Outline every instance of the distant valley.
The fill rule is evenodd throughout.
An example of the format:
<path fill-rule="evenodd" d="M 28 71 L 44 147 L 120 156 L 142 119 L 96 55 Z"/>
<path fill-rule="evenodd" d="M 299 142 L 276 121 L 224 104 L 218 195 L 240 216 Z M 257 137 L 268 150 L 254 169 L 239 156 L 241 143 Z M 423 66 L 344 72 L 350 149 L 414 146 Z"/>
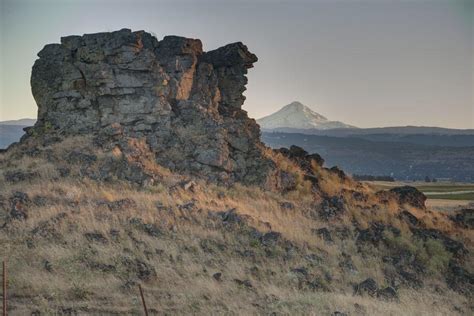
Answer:
<path fill-rule="evenodd" d="M 32 119 L 19 119 L 21 120 L 16 120 L 4 121 L 0 122 L 0 149 L 3 149 L 9 146 L 11 143 L 19 141 L 19 140 L 24 133 L 23 128 L 34 125 L 36 120 Z"/>
<path fill-rule="evenodd" d="M 458 181 L 474 182 L 474 129 L 461 130 L 433 127 L 418 127 L 414 126 L 373 128 L 356 128 L 344 123 L 340 123 L 342 127 L 332 129 L 318 128 L 318 124 L 310 121 L 316 116 L 324 117 L 304 106 L 299 108 L 300 115 L 293 114 L 293 117 L 299 117 L 300 123 L 294 120 L 288 126 L 276 115 L 277 120 L 273 122 L 263 121 L 262 128 L 262 141 L 272 148 L 286 147 L 293 145 L 301 146 L 310 152 L 319 153 L 326 161 L 329 166 L 335 165 L 352 174 L 379 175 L 389 175 L 399 180 L 421 180 L 426 177 L 446 179 Z M 295 126 L 311 126 L 315 128 L 295 128 Z M 304 113 L 313 113 L 310 117 Z M 260 124 L 263 120 L 257 120 Z"/>
<path fill-rule="evenodd" d="M 441 178 L 460 181 L 474 182 L 474 146 L 423 145 L 415 143 L 396 141 L 377 141 L 354 137 L 342 137 L 309 135 L 294 133 L 262 132 L 262 141 L 272 148 L 288 147 L 293 144 L 304 148 L 310 152 L 317 152 L 325 159 L 328 166 L 336 165 L 352 174 L 381 175 L 389 175 L 399 180 L 421 180 L 427 176 L 431 178 Z M 425 137 L 431 142 L 435 142 L 437 136 Z M 474 141 L 474 136 L 470 136 L 470 139 L 462 141 Z M 419 142 L 422 138 L 414 138 Z"/>

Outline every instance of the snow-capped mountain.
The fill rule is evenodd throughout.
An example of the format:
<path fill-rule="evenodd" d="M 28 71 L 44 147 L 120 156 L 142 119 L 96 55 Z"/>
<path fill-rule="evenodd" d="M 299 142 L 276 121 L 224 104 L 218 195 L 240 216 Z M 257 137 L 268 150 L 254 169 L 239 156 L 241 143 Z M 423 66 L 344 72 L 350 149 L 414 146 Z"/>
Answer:
<path fill-rule="evenodd" d="M 330 121 L 325 117 L 315 112 L 308 107 L 299 102 L 295 101 L 285 106 L 278 111 L 270 115 L 257 120 L 257 122 L 263 130 L 287 128 L 304 129 L 314 129 L 323 130 L 341 128 L 353 128 L 355 127 L 338 121 Z"/>

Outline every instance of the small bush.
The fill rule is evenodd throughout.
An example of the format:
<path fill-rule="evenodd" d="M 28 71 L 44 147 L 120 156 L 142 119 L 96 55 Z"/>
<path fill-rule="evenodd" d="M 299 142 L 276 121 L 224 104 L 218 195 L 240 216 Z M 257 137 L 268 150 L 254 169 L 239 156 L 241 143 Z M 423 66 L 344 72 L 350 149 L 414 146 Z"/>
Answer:
<path fill-rule="evenodd" d="M 424 266 L 428 274 L 435 274 L 440 273 L 446 269 L 452 256 L 452 254 L 446 250 L 442 242 L 434 239 L 429 239 L 424 242 L 420 240 L 413 240 L 402 234 L 399 236 L 394 236 L 392 232 L 386 231 L 384 233 L 385 241 L 389 249 L 396 252 L 405 250 L 416 256 L 416 260 Z"/>
<path fill-rule="evenodd" d="M 425 244 L 426 253 L 428 254 L 429 258 L 428 262 L 426 263 L 427 267 L 427 271 L 432 274 L 435 274 L 436 272 L 440 272 L 444 271 L 447 267 L 452 256 L 450 252 L 446 250 L 442 242 L 438 240 L 428 239 Z"/>

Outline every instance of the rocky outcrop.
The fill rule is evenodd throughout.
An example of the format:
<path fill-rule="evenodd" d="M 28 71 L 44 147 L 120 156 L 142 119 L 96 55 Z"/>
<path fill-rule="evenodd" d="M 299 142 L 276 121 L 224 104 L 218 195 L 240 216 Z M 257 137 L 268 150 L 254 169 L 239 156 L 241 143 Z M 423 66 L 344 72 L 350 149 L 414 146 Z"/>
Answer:
<path fill-rule="evenodd" d="M 38 120 L 35 126 L 27 131 L 29 136 L 94 134 L 102 146 L 111 148 L 117 146 L 126 150 L 128 138 L 144 139 L 154 154 L 158 163 L 174 171 L 200 175 L 212 180 L 227 182 L 239 181 L 251 184 L 280 183 L 273 178 L 278 174 L 273 162 L 264 153 L 265 148 L 259 139 L 260 131 L 258 126 L 241 107 L 245 99 L 244 95 L 247 71 L 258 59 L 241 43 L 235 43 L 204 53 L 200 40 L 168 35 L 161 42 L 147 32 L 123 29 L 115 32 L 63 37 L 60 44 L 48 44 L 38 53 L 39 59 L 34 63 L 31 79 L 32 91 L 38 106 Z"/>
<path fill-rule="evenodd" d="M 322 167 L 324 163 L 324 160 L 318 153 L 310 154 L 302 148 L 298 146 L 293 145 L 289 148 L 281 148 L 276 151 L 287 157 L 297 164 L 307 175 L 313 173 L 313 163 L 318 166 Z"/>
<path fill-rule="evenodd" d="M 400 204 L 407 204 L 421 209 L 425 209 L 425 202 L 427 198 L 424 194 L 414 187 L 408 186 L 404 186 L 400 187 L 397 187 L 390 190 L 390 192 L 395 193 Z"/>

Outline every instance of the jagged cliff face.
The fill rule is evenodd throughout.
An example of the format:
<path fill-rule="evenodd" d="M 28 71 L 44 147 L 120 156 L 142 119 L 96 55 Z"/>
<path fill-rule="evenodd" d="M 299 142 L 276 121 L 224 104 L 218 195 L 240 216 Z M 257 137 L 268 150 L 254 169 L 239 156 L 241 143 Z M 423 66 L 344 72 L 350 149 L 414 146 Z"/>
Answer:
<path fill-rule="evenodd" d="M 65 135 L 90 134 L 97 135 L 103 146 L 125 146 L 127 138 L 144 139 L 155 155 L 158 163 L 173 170 L 203 175 L 212 180 L 266 184 L 275 176 L 273 162 L 264 156 L 264 147 L 259 139 L 260 133 L 258 125 L 241 108 L 245 98 L 242 94 L 245 89 L 247 71 L 258 59 L 241 43 L 233 43 L 209 52 L 203 52 L 200 40 L 169 36 L 160 41 L 147 32 L 124 29 L 115 32 L 63 37 L 60 44 L 48 44 L 38 54 L 39 58 L 34 65 L 31 78 L 32 91 L 38 106 L 38 122 L 27 134 L 46 134 Z"/>

